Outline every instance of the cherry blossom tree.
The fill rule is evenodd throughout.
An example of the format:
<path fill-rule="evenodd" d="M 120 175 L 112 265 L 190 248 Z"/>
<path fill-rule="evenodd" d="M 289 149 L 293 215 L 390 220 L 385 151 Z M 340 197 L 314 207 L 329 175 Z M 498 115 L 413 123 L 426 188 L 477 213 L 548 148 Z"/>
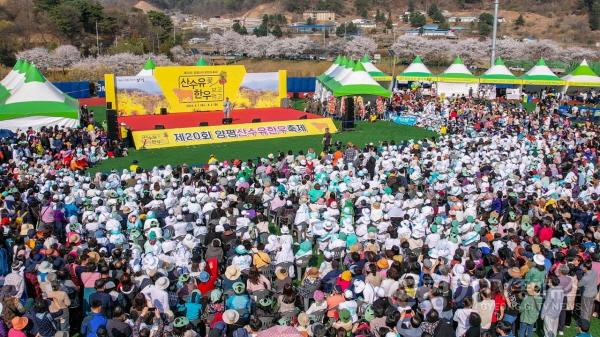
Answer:
<path fill-rule="evenodd" d="M 81 59 L 81 55 L 79 51 L 75 46 L 69 45 L 62 45 L 54 49 L 50 54 L 50 66 L 53 67 L 65 69 Z"/>
<path fill-rule="evenodd" d="M 346 53 L 351 57 L 358 58 L 366 54 L 373 54 L 377 48 L 377 44 L 372 38 L 360 36 L 359 35 L 346 43 L 345 48 Z"/>
<path fill-rule="evenodd" d="M 22 51 L 16 54 L 17 59 L 24 59 L 36 65 L 40 69 L 44 70 L 50 67 L 50 55 L 48 49 L 41 47 L 34 48 Z"/>

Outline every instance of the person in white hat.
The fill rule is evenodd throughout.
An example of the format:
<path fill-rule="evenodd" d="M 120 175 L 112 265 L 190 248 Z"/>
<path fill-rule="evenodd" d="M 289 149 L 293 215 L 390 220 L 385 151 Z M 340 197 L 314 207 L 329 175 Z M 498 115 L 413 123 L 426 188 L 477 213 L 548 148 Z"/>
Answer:
<path fill-rule="evenodd" d="M 156 280 L 154 284 L 151 284 L 142 289 L 141 292 L 146 298 L 149 307 L 158 309 L 162 314 L 170 310 L 169 303 L 169 299 L 168 294 L 166 290 L 169 286 L 170 282 L 167 277 L 161 276 Z"/>

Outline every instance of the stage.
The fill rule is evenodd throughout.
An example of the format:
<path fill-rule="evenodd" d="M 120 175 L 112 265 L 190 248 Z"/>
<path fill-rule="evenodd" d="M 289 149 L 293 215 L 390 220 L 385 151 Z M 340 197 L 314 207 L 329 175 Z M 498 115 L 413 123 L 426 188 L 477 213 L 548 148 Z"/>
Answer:
<path fill-rule="evenodd" d="M 118 123 L 124 123 L 133 131 L 154 130 L 156 125 L 162 125 L 165 129 L 198 127 L 202 122 L 206 123 L 210 126 L 222 125 L 222 120 L 224 115 L 222 111 L 210 111 L 208 112 L 198 112 L 170 113 L 166 115 L 145 115 L 118 117 Z M 233 110 L 231 116 L 233 125 L 251 123 L 256 119 L 260 119 L 260 123 L 280 121 L 287 121 L 300 120 L 304 115 L 308 119 L 318 119 L 324 117 L 289 108 L 257 108 L 255 109 L 245 109 Z"/>
<path fill-rule="evenodd" d="M 327 128 L 332 133 L 338 132 L 332 119 L 288 108 L 258 108 L 256 109 L 244 109 L 234 110 L 231 115 L 232 124 L 223 124 L 223 111 L 172 113 L 165 115 L 145 115 L 118 117 L 118 122 L 123 123 L 131 130 L 136 149 L 146 149 L 194 145 L 215 144 L 226 142 L 244 141 L 314 135 L 324 134 Z"/>

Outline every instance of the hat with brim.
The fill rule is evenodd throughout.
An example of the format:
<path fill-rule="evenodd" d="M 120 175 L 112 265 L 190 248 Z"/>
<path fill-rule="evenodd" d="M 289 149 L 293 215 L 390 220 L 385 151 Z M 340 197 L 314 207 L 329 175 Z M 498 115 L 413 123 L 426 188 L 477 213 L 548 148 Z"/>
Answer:
<path fill-rule="evenodd" d="M 204 271 L 203 271 L 199 274 L 198 279 L 199 281 L 203 283 L 208 282 L 210 278 L 210 274 L 208 272 Z"/>
<path fill-rule="evenodd" d="M 231 281 L 236 280 L 240 277 L 241 273 L 241 272 L 238 266 L 236 265 L 231 265 L 226 268 L 225 275 L 226 278 Z"/>
<path fill-rule="evenodd" d="M 53 267 L 51 263 L 47 261 L 44 261 L 38 265 L 37 270 L 41 273 L 49 273 L 53 271 Z"/>
<path fill-rule="evenodd" d="M 543 266 L 545 265 L 545 257 L 541 254 L 535 254 L 533 258 L 534 262 L 538 265 Z"/>
<path fill-rule="evenodd" d="M 470 275 L 466 274 L 462 274 L 460 278 L 460 282 L 462 286 L 466 287 L 470 285 L 471 281 L 471 279 Z"/>
<path fill-rule="evenodd" d="M 210 299 L 212 303 L 215 303 L 219 301 L 220 300 L 223 293 L 221 289 L 215 289 L 211 291 L 210 295 Z"/>
<path fill-rule="evenodd" d="M 513 278 L 521 278 L 522 276 L 520 268 L 516 267 L 513 267 L 508 269 L 508 274 Z"/>
<path fill-rule="evenodd" d="M 181 275 L 180 275 L 178 279 L 179 282 L 184 283 L 188 282 L 190 278 L 190 275 L 186 273 L 185 273 Z"/>
<path fill-rule="evenodd" d="M 160 277 L 156 280 L 155 285 L 158 289 L 164 290 L 168 288 L 170 283 L 169 279 L 167 277 L 161 276 L 163 277 Z"/>
<path fill-rule="evenodd" d="M 173 326 L 177 328 L 181 328 L 186 326 L 190 323 L 188 318 L 186 317 L 177 317 L 173 322 Z"/>
<path fill-rule="evenodd" d="M 240 316 L 239 314 L 236 310 L 230 309 L 224 312 L 222 316 L 223 321 L 227 324 L 231 324 L 230 325 L 234 324 L 238 322 Z"/>
<path fill-rule="evenodd" d="M 11 321 L 12 328 L 16 330 L 21 330 L 25 329 L 28 324 L 29 321 L 27 317 L 23 316 L 24 317 L 14 317 Z"/>
<path fill-rule="evenodd" d="M 345 322 L 349 322 L 351 317 L 351 314 L 349 310 L 345 309 L 341 309 L 339 312 L 339 317 L 340 321 Z"/>
<path fill-rule="evenodd" d="M 234 292 L 239 295 L 240 294 L 244 293 L 245 289 L 245 286 L 243 282 L 235 282 L 232 286 Z"/>
<path fill-rule="evenodd" d="M 285 280 L 288 276 L 288 272 L 286 268 L 278 267 L 275 272 L 277 279 L 281 280 Z"/>

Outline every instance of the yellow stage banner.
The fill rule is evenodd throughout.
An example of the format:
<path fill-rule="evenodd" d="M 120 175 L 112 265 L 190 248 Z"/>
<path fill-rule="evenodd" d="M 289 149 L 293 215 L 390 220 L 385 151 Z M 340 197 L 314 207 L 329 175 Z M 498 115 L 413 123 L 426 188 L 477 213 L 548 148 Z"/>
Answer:
<path fill-rule="evenodd" d="M 327 127 L 331 133 L 338 132 L 331 118 L 319 118 L 315 119 L 238 124 L 236 125 L 223 125 L 203 127 L 182 128 L 158 130 L 134 131 L 132 134 L 136 149 L 151 149 L 184 146 L 199 145 L 241 141 L 292 137 L 324 134 Z"/>
<path fill-rule="evenodd" d="M 214 111 L 222 109 L 225 98 L 229 97 L 233 102 L 238 98 L 240 86 L 246 73 L 245 67 L 241 65 L 234 65 L 230 66 L 208 66 L 202 67 L 192 66 L 158 67 L 154 69 L 154 76 L 164 95 L 168 103 L 170 112 Z"/>

